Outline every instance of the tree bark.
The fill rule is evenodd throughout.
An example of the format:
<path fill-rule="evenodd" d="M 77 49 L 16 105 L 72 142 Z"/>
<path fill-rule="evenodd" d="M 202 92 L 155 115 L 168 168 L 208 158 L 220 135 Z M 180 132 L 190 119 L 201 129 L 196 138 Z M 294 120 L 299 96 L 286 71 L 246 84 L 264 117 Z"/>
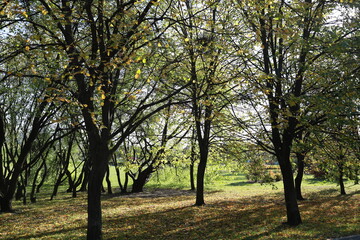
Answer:
<path fill-rule="evenodd" d="M 115 169 L 118 183 L 120 188 L 120 191 L 123 192 L 123 188 L 124 190 L 122 183 L 121 182 L 120 171 L 118 167 L 116 166 L 118 165 L 115 165 Z"/>
<path fill-rule="evenodd" d="M 287 220 L 286 224 L 290 225 L 291 226 L 296 226 L 302 223 L 301 217 L 300 216 L 300 212 L 298 207 L 296 191 L 294 184 L 294 182 L 292 170 L 290 159 L 290 154 L 285 153 L 281 156 L 278 156 L 278 161 L 279 161 L 282 174 L 283 178 L 284 193 L 287 213 Z"/>
<path fill-rule="evenodd" d="M 12 198 L 10 198 L 4 194 L 2 195 L 4 196 L 0 197 L 0 212 L 14 212 L 12 206 Z"/>
<path fill-rule="evenodd" d="M 108 192 L 109 195 L 113 194 L 112 189 L 110 178 L 110 170 L 109 166 L 107 166 L 106 177 L 107 186 Z"/>
<path fill-rule="evenodd" d="M 195 145 L 196 138 L 195 133 L 195 127 L 192 128 L 191 145 L 190 162 L 190 182 L 191 190 L 193 191 L 195 190 L 195 186 L 194 169 L 194 164 L 196 160 Z"/>
<path fill-rule="evenodd" d="M 127 192 L 127 188 L 129 179 L 129 174 L 127 171 L 125 174 L 125 179 L 124 183 L 123 188 L 121 191 L 122 193 L 126 193 Z"/>
<path fill-rule="evenodd" d="M 67 191 L 67 192 L 71 192 L 72 193 L 72 197 L 75 198 L 77 195 L 76 191 L 75 178 L 73 181 L 72 176 L 72 175 L 70 171 L 68 170 L 70 169 L 65 169 L 65 173 L 67 177 L 68 181 L 69 187 Z"/>
<path fill-rule="evenodd" d="M 46 161 L 44 161 L 44 172 L 42 176 L 42 178 L 40 182 L 37 186 L 36 191 L 36 193 L 39 193 L 40 192 L 40 188 L 42 187 L 45 182 L 47 174 L 47 169 L 48 171 Z"/>
<path fill-rule="evenodd" d="M 91 168 L 89 177 L 88 190 L 88 219 L 87 236 L 87 240 L 102 240 L 102 221 L 101 200 L 102 184 L 105 174 L 106 170 L 111 154 L 108 148 L 107 143 L 100 143 L 92 144 L 90 141 L 90 150 Z"/>
<path fill-rule="evenodd" d="M 342 164 L 340 164 L 339 169 L 339 179 L 340 191 L 341 195 L 346 195 L 345 187 L 344 183 L 344 179 L 343 177 L 344 173 Z M 342 158 L 341 161 L 343 160 Z"/>
<path fill-rule="evenodd" d="M 50 200 L 53 200 L 54 197 L 57 196 L 59 186 L 60 186 L 63 181 L 64 172 L 61 171 L 58 177 L 56 182 L 55 182 L 52 194 L 50 198 Z"/>
<path fill-rule="evenodd" d="M 91 171 L 90 176 L 88 187 L 88 219 L 87 236 L 87 240 L 101 240 L 102 238 L 102 223 L 101 200 L 101 191 L 102 185 L 101 181 L 102 179 L 98 171 Z"/>
<path fill-rule="evenodd" d="M 295 179 L 295 186 L 297 198 L 299 200 L 304 200 L 303 195 L 302 197 L 301 186 L 303 178 L 304 170 L 304 165 L 305 153 L 296 153 L 297 159 L 297 175 Z"/>
<path fill-rule="evenodd" d="M 205 205 L 204 196 L 204 180 L 206 168 L 208 157 L 208 143 L 206 142 L 202 142 L 200 146 L 200 159 L 197 172 L 197 177 L 196 196 L 196 200 L 195 205 L 198 206 Z"/>
<path fill-rule="evenodd" d="M 152 172 L 153 174 L 153 166 L 151 165 L 144 170 L 139 172 L 139 173 L 136 179 L 135 178 L 133 184 L 132 188 L 132 191 L 133 193 L 142 192 L 145 185 L 151 174 Z"/>
<path fill-rule="evenodd" d="M 195 189 L 194 173 L 194 165 L 192 162 L 190 165 L 190 182 L 191 190 L 194 191 Z"/>
<path fill-rule="evenodd" d="M 5 127 L 2 114 L 2 111 L 0 111 L 0 213 L 2 210 L 2 200 L 4 195 L 3 191 L 5 190 L 5 184 L 3 164 L 3 158 L 2 147 L 5 141 Z"/>
<path fill-rule="evenodd" d="M 83 172 L 83 177 L 80 189 L 81 192 L 86 192 L 88 187 L 90 171 L 89 168 L 90 170 L 89 163 L 90 165 L 89 161 L 87 161 L 84 163 Z"/>

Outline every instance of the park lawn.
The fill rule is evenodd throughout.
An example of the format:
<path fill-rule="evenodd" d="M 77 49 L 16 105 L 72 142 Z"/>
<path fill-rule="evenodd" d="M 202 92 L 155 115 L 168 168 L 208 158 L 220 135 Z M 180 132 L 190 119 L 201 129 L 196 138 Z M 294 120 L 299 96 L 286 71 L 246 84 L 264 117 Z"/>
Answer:
<path fill-rule="evenodd" d="M 213 185 L 209 185 L 205 198 L 207 205 L 200 207 L 193 206 L 195 196 L 193 192 L 182 189 L 155 189 L 150 185 L 147 191 L 138 194 L 103 196 L 104 239 L 217 239 L 325 239 L 342 236 L 360 234 L 360 186 L 348 182 L 346 188 L 349 195 L 339 196 L 337 184 L 307 178 L 304 183 L 304 196 L 308 199 L 299 203 L 303 224 L 296 227 L 290 227 L 282 224 L 286 219 L 281 183 L 276 183 L 272 185 L 263 185 L 256 183 L 247 183 L 242 175 L 229 174 L 226 178 L 219 180 Z M 86 231 L 86 194 L 81 192 L 75 200 L 67 193 L 61 193 L 52 202 L 42 194 L 36 204 L 22 205 L 18 202 L 13 203 L 17 212 L 0 214 L 0 239 L 85 239 Z"/>

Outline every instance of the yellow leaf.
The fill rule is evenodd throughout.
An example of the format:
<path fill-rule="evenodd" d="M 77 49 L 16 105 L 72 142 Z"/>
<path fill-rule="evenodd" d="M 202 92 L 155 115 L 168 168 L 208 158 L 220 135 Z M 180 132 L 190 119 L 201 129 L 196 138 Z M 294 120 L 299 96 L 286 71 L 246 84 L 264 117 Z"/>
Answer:
<path fill-rule="evenodd" d="M 189 38 L 185 38 L 184 40 L 185 42 L 189 42 L 191 40 Z"/>
<path fill-rule="evenodd" d="M 25 46 L 25 50 L 28 51 L 30 50 L 30 47 L 29 46 Z"/>
<path fill-rule="evenodd" d="M 106 98 L 105 94 L 102 94 L 101 97 L 102 101 L 103 100 Z"/>
<path fill-rule="evenodd" d="M 130 100 L 135 100 L 136 98 L 136 96 L 135 95 L 131 95 L 127 98 Z"/>
<path fill-rule="evenodd" d="M 24 11 L 20 13 L 27 18 L 28 16 L 29 15 L 25 12 L 27 11 Z"/>
<path fill-rule="evenodd" d="M 145 58 L 141 60 L 143 61 L 142 62 L 145 64 L 147 60 Z"/>
<path fill-rule="evenodd" d="M 135 77 L 135 79 L 139 79 L 141 72 L 141 71 L 139 68 L 136 72 Z"/>

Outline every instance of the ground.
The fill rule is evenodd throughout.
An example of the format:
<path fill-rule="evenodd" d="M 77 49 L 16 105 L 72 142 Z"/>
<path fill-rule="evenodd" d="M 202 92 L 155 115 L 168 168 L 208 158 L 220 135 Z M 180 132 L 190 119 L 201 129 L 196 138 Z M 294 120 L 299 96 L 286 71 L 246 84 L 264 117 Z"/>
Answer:
<path fill-rule="evenodd" d="M 307 200 L 298 202 L 304 223 L 296 227 L 289 227 L 283 224 L 286 216 L 281 184 L 263 185 L 256 183 L 248 183 L 242 176 L 233 178 L 229 181 L 218 182 L 216 186 L 207 186 L 207 191 L 205 197 L 206 205 L 199 207 L 192 206 L 195 202 L 195 193 L 185 189 L 161 189 L 147 188 L 145 192 L 127 195 L 116 194 L 103 196 L 103 222 L 104 239 L 154 240 L 167 239 L 214 239 L 244 239 L 248 240 L 263 239 L 295 239 L 300 240 L 319 239 L 323 240 L 360 234 L 359 224 L 360 220 L 359 196 L 360 186 L 347 182 L 348 195 L 344 196 L 339 195 L 336 184 L 311 179 L 307 179 L 304 185 L 304 195 Z M 39 196 L 38 203 L 24 206 L 19 202 L 14 202 L 15 213 L 0 214 L 0 239 L 85 239 L 86 229 L 86 193 L 80 193 L 78 197 L 74 199 L 70 194 L 63 192 L 51 202 L 49 196 L 44 193 L 43 197 Z"/>

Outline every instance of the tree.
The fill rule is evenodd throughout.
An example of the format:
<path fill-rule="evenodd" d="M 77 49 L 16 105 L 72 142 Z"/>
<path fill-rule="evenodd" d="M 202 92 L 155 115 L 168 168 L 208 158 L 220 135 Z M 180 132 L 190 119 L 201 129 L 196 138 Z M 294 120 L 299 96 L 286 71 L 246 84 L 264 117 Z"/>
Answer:
<path fill-rule="evenodd" d="M 191 111 L 194 121 L 194 125 L 197 143 L 199 150 L 199 160 L 197 169 L 196 190 L 196 200 L 195 205 L 199 206 L 205 204 L 204 197 L 204 180 L 206 168 L 209 156 L 212 125 L 215 119 L 219 116 L 221 111 L 227 103 L 227 101 L 223 101 L 227 91 L 231 90 L 230 83 L 235 74 L 229 74 L 231 67 L 227 70 L 225 70 L 230 64 L 230 55 L 226 55 L 228 49 L 224 46 L 225 36 L 221 33 L 225 32 L 226 10 L 226 6 L 222 5 L 219 0 L 202 2 L 192 1 L 184 1 L 184 3 L 179 3 L 175 10 L 181 20 L 179 25 L 174 27 L 176 33 L 176 37 L 183 43 L 184 59 L 186 75 L 184 77 L 190 80 L 191 85 L 188 90 L 189 96 L 191 100 Z"/>
<path fill-rule="evenodd" d="M 39 97 L 35 94 L 32 99 L 29 95 L 24 95 L 24 91 L 22 93 L 25 99 L 20 97 L 18 92 L 16 101 L 12 100 L 13 106 L 10 106 L 11 112 L 9 110 L 1 115 L 4 120 L 4 134 L 6 138 L 3 144 L 1 163 L 0 185 L 2 194 L 3 195 L 0 199 L 1 207 L 1 212 L 9 212 L 13 211 L 11 202 L 14 196 L 19 178 L 25 169 L 27 169 L 27 165 L 31 165 L 38 160 L 40 155 L 49 147 L 54 140 L 52 133 L 43 146 L 39 148 L 37 153 L 33 152 L 34 155 L 39 154 L 30 160 L 33 161 L 27 162 L 31 150 L 35 150 L 32 147 L 36 141 L 41 132 L 49 127 L 51 117 L 54 112 L 51 108 L 51 104 L 45 101 L 40 103 L 38 101 Z M 27 97 L 30 100 L 29 105 L 24 106 Z M 17 101 L 21 101 L 22 105 Z M 20 109 L 23 109 L 22 113 Z"/>
<path fill-rule="evenodd" d="M 135 131 L 133 135 L 129 136 L 127 143 L 124 146 L 124 151 L 127 157 L 129 166 L 127 173 L 133 180 L 132 192 L 142 192 L 145 184 L 150 178 L 152 174 L 165 165 L 171 164 L 171 160 L 170 156 L 176 147 L 187 133 L 186 119 L 184 120 L 179 119 L 172 113 L 174 108 L 169 105 L 168 107 L 157 115 L 149 119 L 145 122 Z"/>
<path fill-rule="evenodd" d="M 147 57 L 155 56 L 154 50 L 159 49 L 161 45 L 160 39 L 164 32 L 169 26 L 164 17 L 171 1 L 159 3 L 161 1 L 69 1 L 52 1 L 41 0 L 29 2 L 18 3 L 17 9 L 21 18 L 17 19 L 15 23 L 24 23 L 32 29 L 31 38 L 25 48 L 30 54 L 35 46 L 53 46 L 42 50 L 47 53 L 48 61 L 57 62 L 60 66 L 55 73 L 44 72 L 49 74 L 43 79 L 56 85 L 57 93 L 50 100 L 63 102 L 75 105 L 80 109 L 83 119 L 89 143 L 89 164 L 90 170 L 88 188 L 88 239 L 101 239 L 101 191 L 102 183 L 110 158 L 128 136 L 145 120 L 162 109 L 166 108 L 168 100 L 177 93 L 181 91 L 184 81 L 179 82 L 176 78 L 172 83 L 163 74 L 169 64 L 164 66 L 157 60 L 158 67 L 151 69 L 147 64 Z"/>
<path fill-rule="evenodd" d="M 238 1 L 244 22 L 253 33 L 248 42 L 253 44 L 252 49 L 247 49 L 239 52 L 248 67 L 243 76 L 249 81 L 249 95 L 244 97 L 250 101 L 249 105 L 255 108 L 254 113 L 258 120 L 258 126 L 262 129 L 258 135 L 257 142 L 270 152 L 274 153 L 280 165 L 283 178 L 284 191 L 287 213 L 287 224 L 294 226 L 302 222 L 297 202 L 291 160 L 292 147 L 298 133 L 304 126 L 302 124 L 306 117 L 302 112 L 308 107 L 307 103 L 308 99 L 316 96 L 312 90 L 317 89 L 318 85 L 315 77 L 317 73 L 315 66 L 322 60 L 326 59 L 326 54 L 332 51 L 331 45 L 340 42 L 355 29 L 350 30 L 325 41 L 322 34 L 327 31 L 325 22 L 329 20 L 325 17 L 333 8 L 337 4 L 332 4 L 325 1 L 313 1 L 309 0 L 299 1 Z M 334 85 L 327 85 L 323 82 L 326 86 L 324 90 L 331 91 L 335 90 Z M 263 137 L 271 141 L 271 147 L 266 142 Z M 315 125 L 317 121 L 312 118 L 311 123 Z M 326 43 L 320 40 L 321 37 Z"/>

